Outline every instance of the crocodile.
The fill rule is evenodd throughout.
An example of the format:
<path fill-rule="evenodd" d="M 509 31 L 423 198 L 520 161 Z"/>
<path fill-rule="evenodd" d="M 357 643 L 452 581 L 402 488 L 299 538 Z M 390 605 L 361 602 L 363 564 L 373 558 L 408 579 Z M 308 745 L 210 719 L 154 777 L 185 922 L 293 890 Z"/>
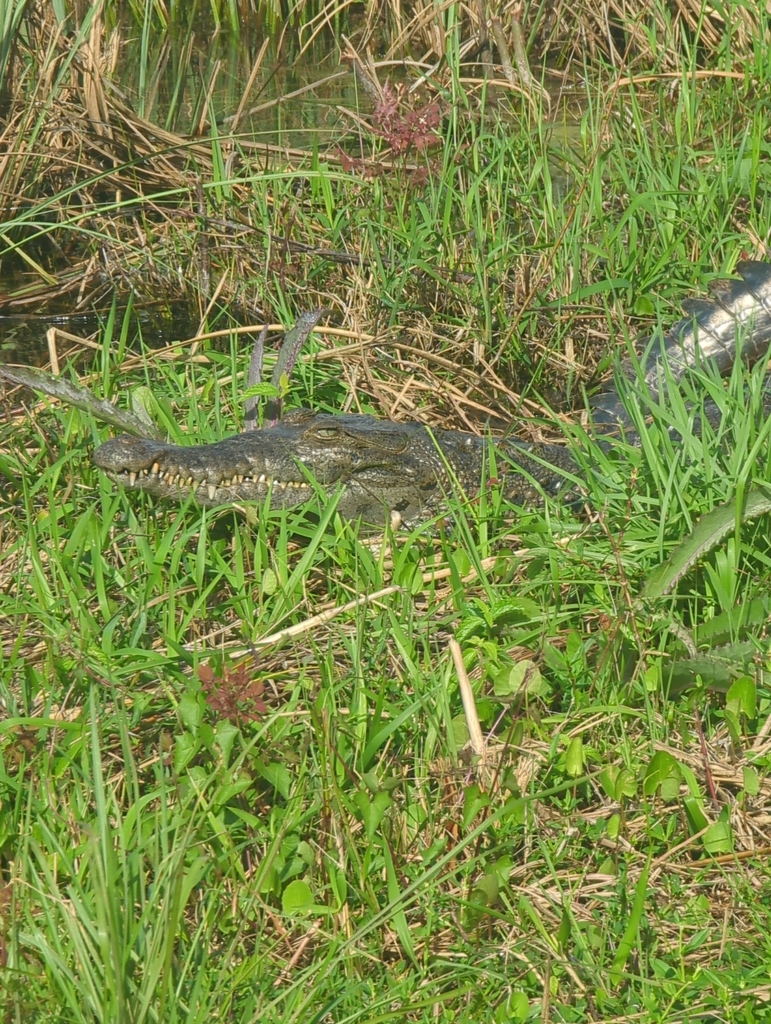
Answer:
<path fill-rule="evenodd" d="M 323 495 L 340 491 L 338 510 L 343 517 L 378 526 L 389 517 L 409 527 L 437 512 L 446 496 L 459 488 L 468 494 L 477 491 L 485 471 L 499 478 L 507 499 L 518 505 L 532 505 L 549 496 L 569 501 L 580 500 L 581 470 L 567 446 L 507 439 L 492 442 L 469 432 L 430 428 L 414 422 L 395 422 L 361 414 L 330 414 L 296 408 L 275 425 L 234 435 L 216 443 L 180 446 L 140 437 L 123 436 L 107 441 L 94 451 L 93 462 L 119 484 L 162 498 L 183 499 L 191 496 L 203 506 L 270 500 L 272 507 L 294 507 L 311 500 L 320 488 Z M 668 380 L 677 383 L 687 371 L 711 361 L 724 374 L 730 371 L 738 353 L 750 363 L 767 354 L 771 339 L 771 263 L 745 260 L 737 265 L 741 279 L 712 281 L 709 299 L 688 299 L 682 304 L 687 314 L 662 338 L 651 340 L 640 356 L 621 362 L 616 376 L 635 388 L 639 382 L 655 400 Z M 591 400 L 590 410 L 594 433 L 606 445 L 621 431 L 634 440 L 632 425 L 617 386 Z"/>

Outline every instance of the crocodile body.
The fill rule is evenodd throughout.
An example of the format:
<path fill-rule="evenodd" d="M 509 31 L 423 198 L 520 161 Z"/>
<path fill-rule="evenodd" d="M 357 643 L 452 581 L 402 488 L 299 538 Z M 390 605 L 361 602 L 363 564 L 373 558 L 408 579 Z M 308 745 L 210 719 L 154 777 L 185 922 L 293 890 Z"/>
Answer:
<path fill-rule="evenodd" d="M 217 505 L 270 498 L 273 507 L 297 506 L 312 498 L 318 486 L 327 494 L 341 489 L 338 509 L 343 516 L 376 525 L 394 513 L 408 526 L 433 513 L 457 486 L 472 494 L 478 489 L 484 469 L 491 459 L 509 500 L 528 506 L 545 495 L 576 497 L 575 480 L 579 470 L 567 447 L 507 440 L 496 441 L 494 451 L 486 440 L 470 433 L 429 429 L 416 423 L 397 423 L 362 414 L 330 415 L 300 409 L 290 412 L 274 427 L 242 433 L 212 444 L 180 446 L 125 435 L 104 443 L 94 453 L 94 463 L 120 484 L 164 498 L 183 499 L 191 495 L 202 505 Z M 689 315 L 640 355 L 639 369 L 622 362 L 619 373 L 633 381 L 641 379 L 654 397 L 662 390 L 664 360 L 671 379 L 678 381 L 688 370 L 710 360 L 724 373 L 730 371 L 740 345 L 742 357 L 751 362 L 767 352 L 771 340 L 771 265 L 754 261 L 739 264 L 740 280 L 713 282 L 710 300 L 690 300 L 683 305 Z M 631 426 L 617 390 L 610 390 L 591 403 L 596 433 L 605 437 Z"/>

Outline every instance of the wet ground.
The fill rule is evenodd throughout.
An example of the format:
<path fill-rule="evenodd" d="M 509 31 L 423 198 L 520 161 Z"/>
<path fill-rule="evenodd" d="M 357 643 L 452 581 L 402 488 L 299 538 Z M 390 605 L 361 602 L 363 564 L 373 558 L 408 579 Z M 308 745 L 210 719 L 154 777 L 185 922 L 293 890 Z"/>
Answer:
<path fill-rule="evenodd" d="M 361 93 L 351 68 L 340 60 L 340 46 L 326 33 L 309 42 L 310 31 L 288 31 L 275 38 L 259 23 L 239 25 L 238 33 L 201 21 L 192 30 L 186 26 L 149 40 L 147 52 L 130 20 L 119 30 L 123 44 L 112 76 L 117 94 L 129 101 L 137 114 L 178 134 L 209 137 L 212 116 L 222 134 L 235 132 L 244 139 L 304 150 L 325 149 L 343 139 L 356 122 L 346 111 L 365 113 L 372 103 Z M 41 365 L 49 361 L 46 333 L 51 326 L 79 336 L 94 336 L 99 332 L 111 300 L 109 294 L 101 311 L 72 313 L 72 295 L 47 303 L 44 315 L 2 306 L 4 296 L 37 281 L 32 269 L 20 268 L 16 277 L 0 277 L 0 362 Z M 177 301 L 162 300 L 132 311 L 138 331 L 130 331 L 152 348 L 195 334 L 198 311 Z M 395 61 L 389 68 L 380 70 L 381 80 L 415 79 L 417 71 Z M 562 194 L 569 185 L 565 162 L 551 161 L 554 192 Z M 570 149 L 574 123 L 554 125 L 560 146 Z M 248 320 L 233 311 L 234 323 Z"/>

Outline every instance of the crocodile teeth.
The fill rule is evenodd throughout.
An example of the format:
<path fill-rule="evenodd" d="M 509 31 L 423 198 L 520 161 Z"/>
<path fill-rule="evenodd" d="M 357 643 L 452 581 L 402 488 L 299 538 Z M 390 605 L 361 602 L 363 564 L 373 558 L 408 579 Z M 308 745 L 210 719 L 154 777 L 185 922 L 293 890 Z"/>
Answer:
<path fill-rule="evenodd" d="M 158 462 L 154 462 L 152 466 L 151 471 L 152 475 L 158 475 L 160 471 L 160 466 Z"/>
<path fill-rule="evenodd" d="M 265 483 L 267 478 L 265 474 L 264 473 L 259 476 L 259 477 L 257 481 L 259 483 Z"/>
<path fill-rule="evenodd" d="M 214 499 L 217 491 L 217 486 L 211 482 L 207 486 L 207 490 L 210 501 Z"/>
<path fill-rule="evenodd" d="M 129 485 L 132 489 L 134 487 L 137 479 L 137 473 L 134 471 L 130 471 L 129 476 Z"/>

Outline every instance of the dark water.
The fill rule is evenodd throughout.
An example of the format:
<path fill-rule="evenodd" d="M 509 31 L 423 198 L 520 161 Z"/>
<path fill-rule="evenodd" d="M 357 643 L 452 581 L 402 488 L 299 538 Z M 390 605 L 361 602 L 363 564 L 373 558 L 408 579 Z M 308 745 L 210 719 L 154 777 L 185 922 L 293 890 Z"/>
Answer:
<path fill-rule="evenodd" d="M 18 363 L 39 366 L 46 365 L 50 359 L 46 335 L 50 327 L 84 338 L 99 338 L 107 318 L 107 311 L 80 312 L 72 314 L 64 310 L 41 315 L 25 313 L 4 315 L 0 310 L 0 363 Z M 166 302 L 155 305 L 134 306 L 130 311 L 124 306 L 117 309 L 118 332 L 126 315 L 130 318 L 128 337 L 142 342 L 152 348 L 162 347 L 176 340 L 192 337 L 198 329 L 199 323 L 191 306 L 180 302 Z M 57 339 L 57 351 L 64 356 L 75 352 L 77 363 L 87 363 L 93 357 L 93 349 L 65 339 Z M 0 279 L 0 295 L 7 283 Z"/>
<path fill-rule="evenodd" d="M 339 46 L 327 30 L 311 41 L 311 29 L 268 27 L 257 20 L 241 22 L 237 30 L 216 27 L 199 13 L 191 27 L 181 25 L 149 40 L 146 53 L 128 18 L 120 32 L 127 41 L 112 77 L 128 98 L 139 115 L 173 132 L 209 136 L 212 118 L 222 134 L 231 133 L 238 110 L 237 135 L 254 141 L 306 149 L 335 141 L 351 123 L 337 108 L 357 109 L 361 103 L 353 73 L 341 62 Z"/>

